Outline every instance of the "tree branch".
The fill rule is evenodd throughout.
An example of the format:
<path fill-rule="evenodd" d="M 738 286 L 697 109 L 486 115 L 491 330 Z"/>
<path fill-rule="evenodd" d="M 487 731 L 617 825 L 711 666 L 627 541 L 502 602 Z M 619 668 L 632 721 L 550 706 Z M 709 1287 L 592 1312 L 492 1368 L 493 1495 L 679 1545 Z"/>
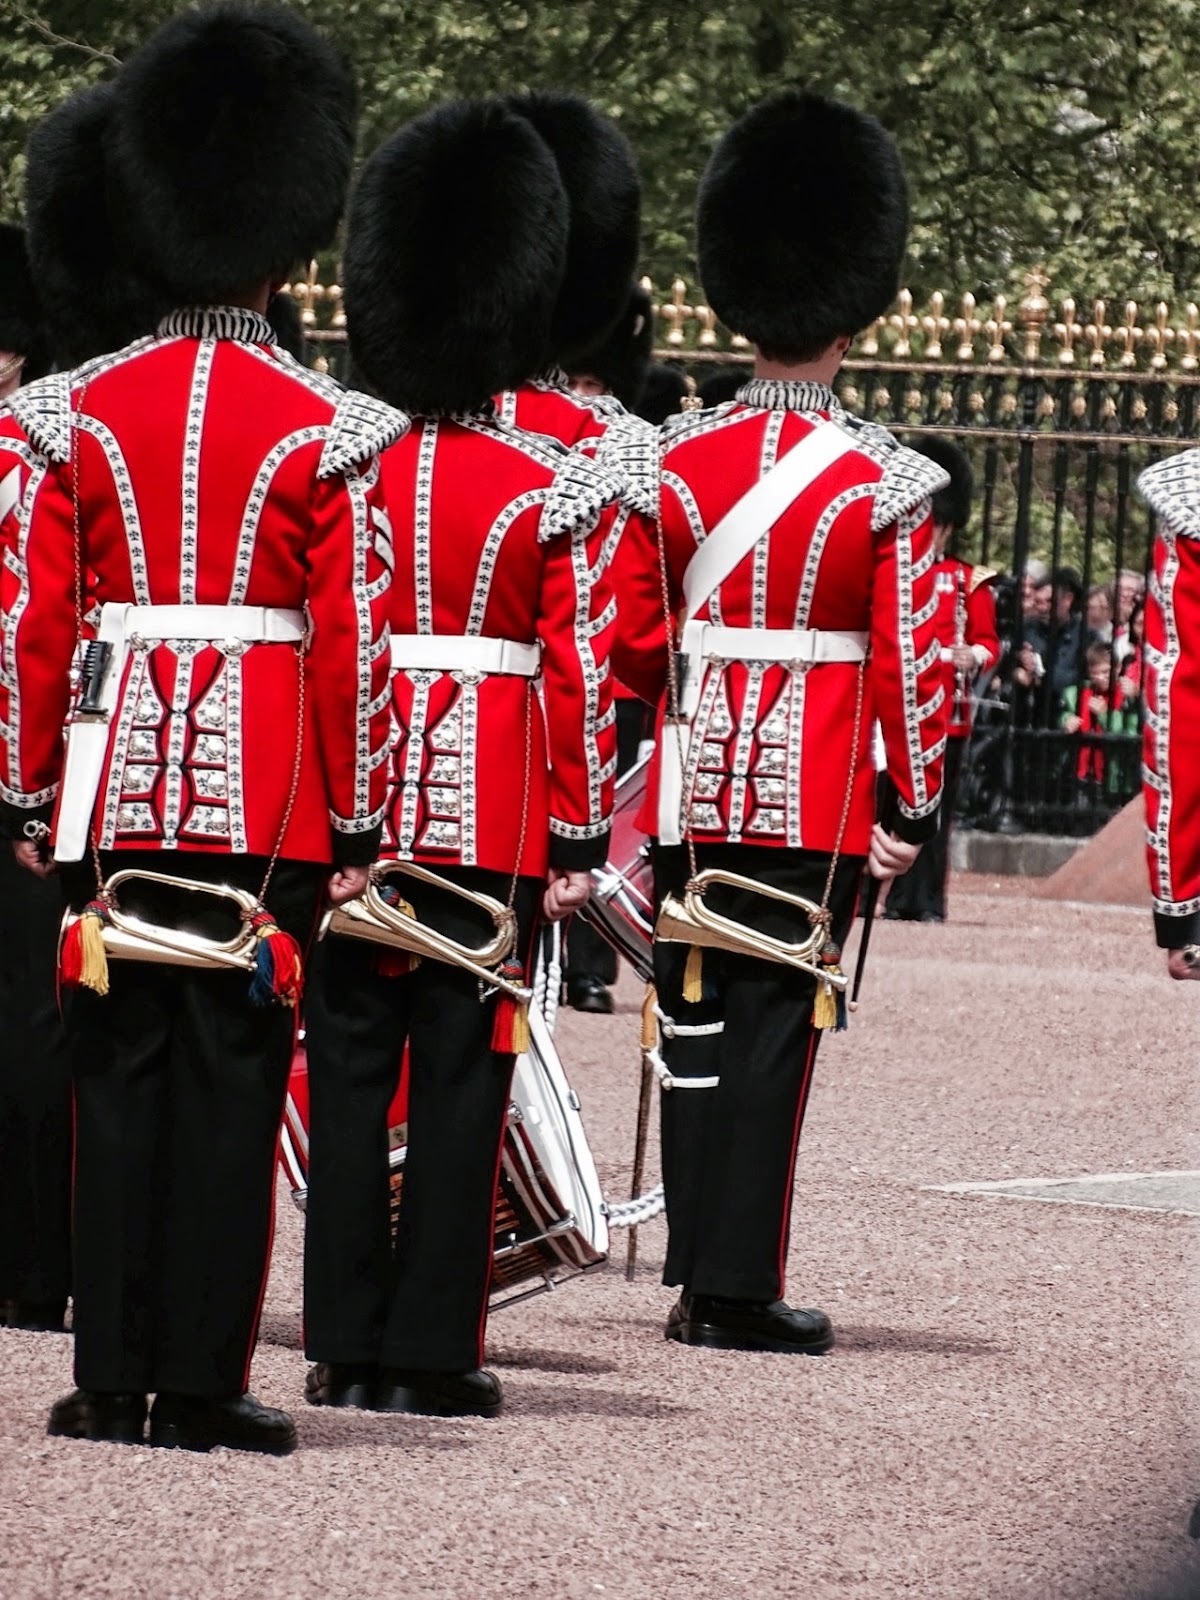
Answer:
<path fill-rule="evenodd" d="M 17 17 L 36 33 L 52 44 L 75 50 L 94 60 L 97 60 L 118 68 L 123 64 L 118 58 L 110 53 L 96 49 L 86 43 L 57 34 L 38 18 L 18 6 L 15 13 Z"/>

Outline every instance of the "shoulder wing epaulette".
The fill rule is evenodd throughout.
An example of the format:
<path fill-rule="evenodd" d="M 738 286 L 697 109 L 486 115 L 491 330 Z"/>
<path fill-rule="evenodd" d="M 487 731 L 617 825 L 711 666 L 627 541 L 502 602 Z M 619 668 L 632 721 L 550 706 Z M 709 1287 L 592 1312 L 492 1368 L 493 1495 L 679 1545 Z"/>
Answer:
<path fill-rule="evenodd" d="M 362 392 L 344 390 L 337 399 L 335 413 L 328 426 L 325 444 L 318 467 L 318 477 L 327 478 L 355 467 L 386 448 L 408 432 L 411 424 L 407 415 Z"/>
<path fill-rule="evenodd" d="M 1191 538 L 1200 539 L 1200 449 L 1192 449 L 1156 462 L 1141 473 L 1137 481 L 1138 492 L 1149 508 L 1179 533 Z"/>
<path fill-rule="evenodd" d="M 599 513 L 608 505 L 621 499 L 624 486 L 623 479 L 607 469 L 598 461 L 573 450 L 565 453 L 544 501 L 539 524 L 539 542 L 545 542 L 558 536 L 590 531 Z"/>
<path fill-rule="evenodd" d="M 20 424 L 30 442 L 41 454 L 58 463 L 68 463 L 71 458 L 72 398 L 72 373 L 68 371 L 51 374 L 21 387 L 9 397 L 9 409 Z"/>
<path fill-rule="evenodd" d="M 968 594 L 973 594 L 980 588 L 996 579 L 999 575 L 997 570 L 984 567 L 972 567 L 970 570 L 971 574 L 968 584 Z"/>
<path fill-rule="evenodd" d="M 876 489 L 872 517 L 872 532 L 879 532 L 895 523 L 899 518 L 913 511 L 951 481 L 948 473 L 925 455 L 903 446 L 897 446 L 888 454 L 883 466 L 883 475 Z"/>
<path fill-rule="evenodd" d="M 656 517 L 658 513 L 660 462 L 660 440 L 658 430 L 651 424 L 622 410 L 608 417 L 605 431 L 595 446 L 595 460 L 603 467 L 624 480 L 623 502 L 645 516 Z"/>

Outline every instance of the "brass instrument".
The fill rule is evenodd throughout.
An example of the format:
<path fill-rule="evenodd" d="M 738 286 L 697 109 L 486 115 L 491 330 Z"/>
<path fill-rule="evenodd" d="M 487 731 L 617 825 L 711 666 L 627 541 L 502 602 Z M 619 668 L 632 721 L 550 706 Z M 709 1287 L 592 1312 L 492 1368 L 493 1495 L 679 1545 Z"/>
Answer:
<path fill-rule="evenodd" d="M 788 965 L 829 984 L 834 989 L 845 990 L 848 979 L 836 967 L 821 964 L 819 956 L 829 936 L 821 907 L 803 897 L 726 870 L 711 868 L 697 872 L 688 882 L 681 898 L 668 891 L 662 901 L 655 928 L 655 940 L 718 949 Z M 705 904 L 705 892 L 714 885 L 723 885 L 789 904 L 804 913 L 810 921 L 810 935 L 794 942 L 767 935 L 715 911 Z"/>
<path fill-rule="evenodd" d="M 102 930 L 103 947 L 109 959 L 152 961 L 160 964 L 207 969 L 235 969 L 254 972 L 259 939 L 250 919 L 264 909 L 258 897 L 248 890 L 139 869 L 124 869 L 113 874 L 104 882 L 101 897 L 108 911 Z M 237 910 L 241 924 L 236 934 L 224 940 L 182 929 L 162 927 L 120 910 L 116 896 L 121 884 L 138 881 L 230 902 Z M 70 928 L 78 921 L 80 914 L 67 910 L 60 927 L 59 952 Z"/>
<path fill-rule="evenodd" d="M 358 939 L 453 965 L 477 977 L 488 988 L 498 990 L 519 1003 L 529 1003 L 532 990 L 502 975 L 498 969 L 516 948 L 517 928 L 515 912 L 488 894 L 468 889 L 412 861 L 384 860 L 373 865 L 367 887 L 362 895 L 329 910 L 322 919 L 318 935 L 322 939 L 331 934 Z M 465 900 L 491 918 L 493 935 L 477 947 L 468 947 L 418 920 L 409 907 L 390 905 L 380 892 L 391 877 L 407 877 Z"/>

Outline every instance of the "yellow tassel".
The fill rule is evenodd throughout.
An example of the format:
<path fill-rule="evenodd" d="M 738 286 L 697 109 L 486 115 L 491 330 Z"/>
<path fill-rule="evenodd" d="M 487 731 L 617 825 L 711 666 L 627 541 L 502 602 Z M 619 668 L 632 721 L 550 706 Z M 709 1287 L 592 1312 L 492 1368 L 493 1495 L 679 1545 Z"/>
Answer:
<path fill-rule="evenodd" d="M 643 1051 L 653 1050 L 658 1043 L 658 1029 L 655 1011 L 657 1003 L 657 993 L 654 984 L 650 982 L 647 986 L 641 1012 L 641 1025 L 640 1044 Z"/>
<path fill-rule="evenodd" d="M 703 999 L 703 947 L 692 945 L 689 949 L 683 979 L 682 997 L 685 1003 L 696 1004 Z"/>
<path fill-rule="evenodd" d="M 109 993 L 109 975 L 107 953 L 103 938 L 104 918 L 90 911 L 86 911 L 79 917 L 80 959 L 79 986 L 89 989 L 102 996 Z"/>
<path fill-rule="evenodd" d="M 519 1055 L 527 1053 L 530 1047 L 530 1035 L 528 1019 L 528 1005 L 518 1003 L 514 1008 L 511 1023 L 512 1054 Z"/>
<path fill-rule="evenodd" d="M 819 979 L 813 1011 L 813 1025 L 818 1031 L 837 1027 L 838 1019 L 835 992 L 832 985 Z"/>

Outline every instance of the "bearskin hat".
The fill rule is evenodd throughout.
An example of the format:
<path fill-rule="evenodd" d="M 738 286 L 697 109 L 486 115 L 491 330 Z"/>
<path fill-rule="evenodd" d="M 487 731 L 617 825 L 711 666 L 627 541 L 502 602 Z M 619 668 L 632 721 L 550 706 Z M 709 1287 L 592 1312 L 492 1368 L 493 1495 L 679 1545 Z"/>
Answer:
<path fill-rule="evenodd" d="M 751 373 L 747 366 L 719 366 L 709 371 L 698 385 L 698 394 L 706 410 L 734 400 L 738 391 L 750 379 Z"/>
<path fill-rule="evenodd" d="M 555 160 L 531 124 L 498 101 L 461 101 L 444 104 L 410 122 L 388 138 L 367 163 L 352 201 L 343 275 L 349 342 L 356 367 L 385 400 L 417 415 L 475 410 L 494 394 L 527 379 L 549 363 L 551 320 L 567 257 L 567 203 Z"/>
<path fill-rule="evenodd" d="M 950 483 L 935 493 L 932 502 L 934 522 L 940 526 L 948 525 L 957 533 L 966 527 L 970 519 L 974 485 L 973 471 L 968 457 L 959 444 L 947 438 L 930 435 L 922 435 L 911 441 L 911 447 L 932 460 L 949 474 Z"/>
<path fill-rule="evenodd" d="M 28 253 L 43 317 L 50 357 L 59 368 L 69 368 L 100 354 L 118 349 L 152 330 L 168 303 L 152 290 L 130 255 L 128 230 L 112 190 L 107 162 L 116 99 L 113 84 L 105 83 L 77 92 L 34 127 L 26 149 L 25 195 Z"/>
<path fill-rule="evenodd" d="M 635 286 L 617 323 L 604 341 L 572 362 L 569 369 L 571 376 L 592 375 L 628 409 L 633 410 L 640 399 L 652 356 L 654 327 L 651 297 L 645 289 Z"/>
<path fill-rule="evenodd" d="M 244 291 L 314 255 L 333 241 L 344 204 L 354 149 L 356 93 L 351 73 L 338 51 L 294 11 L 285 7 L 224 0 L 215 5 L 181 12 L 163 25 L 131 58 L 123 70 L 114 127 L 113 168 L 125 199 L 136 244 L 176 303 L 214 303 L 233 291 Z"/>
<path fill-rule="evenodd" d="M 681 403 L 688 393 L 688 380 L 682 367 L 676 364 L 659 362 L 652 365 L 647 373 L 641 397 L 633 409 L 639 417 L 657 427 L 681 412 Z"/>
<path fill-rule="evenodd" d="M 553 321 L 552 359 L 567 368 L 576 367 L 578 356 L 603 340 L 625 310 L 638 259 L 640 222 L 640 180 L 632 149 L 617 125 L 580 96 L 555 92 L 532 92 L 508 97 L 507 104 L 528 119 L 549 146 L 558 165 L 571 212 L 566 269 Z"/>
<path fill-rule="evenodd" d="M 305 345 L 303 321 L 299 304 L 291 294 L 276 292 L 271 297 L 266 308 L 266 318 L 271 327 L 280 348 L 301 363 L 305 363 Z"/>
<path fill-rule="evenodd" d="M 708 301 L 724 323 L 774 358 L 809 360 L 839 337 L 857 333 L 885 311 L 897 292 L 908 227 L 907 186 L 894 140 L 874 118 L 843 103 L 809 91 L 792 89 L 771 96 L 746 113 L 718 143 L 702 179 L 697 202 L 698 265 Z"/>
<path fill-rule="evenodd" d="M 25 381 L 38 374 L 29 369 L 40 366 L 43 342 L 40 313 L 28 260 L 25 233 L 20 227 L 0 223 L 0 351 L 25 356 Z"/>

